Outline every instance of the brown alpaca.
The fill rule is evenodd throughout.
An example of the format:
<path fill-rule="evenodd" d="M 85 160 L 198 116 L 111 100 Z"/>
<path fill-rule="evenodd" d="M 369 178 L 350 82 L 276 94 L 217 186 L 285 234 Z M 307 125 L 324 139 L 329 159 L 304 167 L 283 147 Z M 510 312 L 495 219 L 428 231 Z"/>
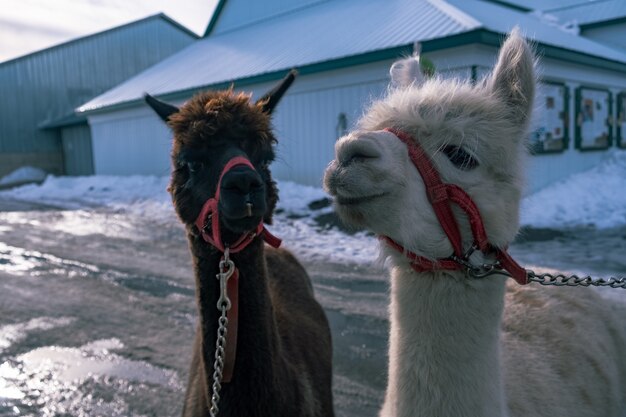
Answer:
<path fill-rule="evenodd" d="M 276 140 L 271 130 L 270 114 L 293 79 L 291 72 L 280 85 L 254 104 L 250 102 L 248 95 L 236 94 L 231 91 L 199 93 L 179 109 L 146 96 L 146 100 L 161 117 L 168 122 L 174 133 L 172 154 L 173 170 L 169 189 L 178 216 L 185 225 L 192 255 L 196 280 L 196 292 L 200 319 L 194 346 L 189 382 L 182 416 L 209 416 L 210 412 L 219 311 L 216 306 L 220 292 L 220 283 L 216 278 L 223 252 L 207 242 L 195 223 L 205 203 L 215 194 L 219 184 L 220 195 L 217 211 L 221 241 L 232 243 L 256 228 L 263 221 L 269 224 L 277 201 L 277 190 L 268 168 L 274 157 L 273 146 Z M 242 251 L 229 255 L 239 271 L 238 333 L 232 379 L 221 386 L 218 416 L 290 416 L 333 416 L 331 383 L 332 377 L 332 352 L 330 330 L 323 310 L 314 298 L 311 282 L 304 269 L 289 252 L 264 246 L 262 231 Z M 252 167 L 239 164 L 219 177 L 225 166 L 235 156 L 250 160 Z"/>

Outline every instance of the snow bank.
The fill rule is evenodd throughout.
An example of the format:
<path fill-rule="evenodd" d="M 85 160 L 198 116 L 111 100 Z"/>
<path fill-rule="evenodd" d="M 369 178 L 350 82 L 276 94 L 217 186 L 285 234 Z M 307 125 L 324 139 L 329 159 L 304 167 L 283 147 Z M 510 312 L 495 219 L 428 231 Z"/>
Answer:
<path fill-rule="evenodd" d="M 16 199 L 50 205 L 71 210 L 81 210 L 97 207 L 106 207 L 146 219 L 153 219 L 157 223 L 177 222 L 169 195 L 166 190 L 169 178 L 165 177 L 137 176 L 122 177 L 112 176 L 60 177 L 49 176 L 42 185 L 29 185 L 6 191 L 0 192 L 0 197 L 5 196 Z M 374 237 L 364 234 L 348 235 L 336 229 L 329 229 L 317 224 L 314 217 L 332 210 L 330 206 L 315 210 L 309 209 L 308 203 L 328 197 L 321 188 L 305 186 L 286 181 L 278 182 L 280 197 L 273 225 L 267 227 L 283 240 L 283 246 L 290 249 L 303 259 L 316 260 L 324 259 L 343 263 L 369 263 L 377 257 L 377 241 Z M 108 219 L 120 224 L 107 223 L 105 228 L 93 223 L 92 217 L 81 211 L 73 211 L 66 221 L 68 227 L 63 228 L 63 232 L 80 234 L 91 233 L 121 233 L 118 229 L 126 227 L 120 219 Z"/>
<path fill-rule="evenodd" d="M 0 186 L 8 186 L 21 184 L 29 182 L 41 182 L 47 177 L 47 173 L 41 169 L 28 166 L 25 166 L 20 168 L 1 178 L 0 179 Z"/>
<path fill-rule="evenodd" d="M 521 221 L 523 225 L 536 227 L 563 228 L 582 226 L 593 226 L 597 228 L 608 228 L 626 225 L 626 152 L 616 150 L 607 161 L 588 171 L 574 175 L 564 180 L 546 188 L 524 199 L 521 208 Z"/>
<path fill-rule="evenodd" d="M 114 208 L 131 206 L 149 201 L 160 204 L 171 204 L 169 195 L 166 190 L 168 179 L 164 177 L 144 176 L 130 176 L 126 177 L 116 176 L 54 177 L 49 175 L 42 184 L 38 185 L 33 184 L 2 192 L 0 196 L 4 195 L 21 200 L 53 205 L 63 208 L 74 209 L 86 208 L 98 206 L 106 206 Z"/>

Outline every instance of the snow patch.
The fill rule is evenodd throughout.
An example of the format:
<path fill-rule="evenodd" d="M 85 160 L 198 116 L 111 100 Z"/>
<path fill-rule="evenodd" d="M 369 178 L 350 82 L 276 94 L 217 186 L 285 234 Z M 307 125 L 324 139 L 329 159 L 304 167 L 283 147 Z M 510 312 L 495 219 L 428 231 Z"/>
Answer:
<path fill-rule="evenodd" d="M 6 186 L 17 185 L 32 182 L 40 183 L 47 177 L 47 173 L 41 169 L 28 166 L 23 167 L 19 168 L 4 177 L 0 178 L 0 186 Z"/>
<path fill-rule="evenodd" d="M 61 317 L 57 318 L 47 317 L 37 317 L 27 322 L 8 325 L 0 327 L 0 354 L 2 352 L 13 344 L 26 338 L 27 334 L 36 330 L 49 330 L 57 327 L 66 326 L 72 323 L 75 319 L 71 317 Z"/>
<path fill-rule="evenodd" d="M 580 28 L 578 23 L 576 19 L 569 21 L 561 22 L 559 18 L 555 15 L 538 10 L 535 10 L 530 14 L 535 16 L 539 20 L 543 23 L 557 28 L 562 31 L 576 36 L 580 35 Z"/>
<path fill-rule="evenodd" d="M 526 226 L 552 228 L 562 228 L 586 226 L 591 226 L 602 229 L 626 225 L 626 152 L 614 151 L 607 161 L 589 170 L 572 176 L 525 198 L 522 203 L 521 212 L 521 223 Z"/>

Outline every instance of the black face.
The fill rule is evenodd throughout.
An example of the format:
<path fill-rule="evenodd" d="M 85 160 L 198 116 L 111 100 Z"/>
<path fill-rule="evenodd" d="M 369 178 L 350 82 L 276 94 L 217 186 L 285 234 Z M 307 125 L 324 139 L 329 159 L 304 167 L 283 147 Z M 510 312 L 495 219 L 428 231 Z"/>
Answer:
<path fill-rule="evenodd" d="M 215 196 L 221 174 L 228 161 L 235 157 L 243 157 L 249 160 L 255 169 L 245 165 L 236 166 L 225 173 L 220 184 L 218 209 L 223 243 L 231 243 L 243 233 L 253 230 L 262 220 L 269 224 L 278 197 L 276 186 L 271 178 L 268 166 L 274 158 L 273 145 L 277 142 L 271 131 L 270 117 L 274 109 L 295 78 L 297 71 L 292 70 L 275 87 L 253 104 L 249 100 L 249 96 L 235 93 L 231 90 L 221 91 L 207 91 L 196 94 L 181 108 L 166 103 L 146 94 L 145 99 L 152 109 L 172 128 L 174 135 L 172 154 L 173 170 L 169 190 L 179 217 L 187 226 L 195 227 L 196 220 L 206 202 Z"/>
<path fill-rule="evenodd" d="M 274 184 L 270 177 L 268 166 L 274 156 L 271 146 L 264 149 L 262 142 L 248 145 L 246 141 L 239 146 L 229 143 L 216 144 L 216 146 L 199 149 L 182 150 L 177 156 L 170 189 L 176 207 L 180 217 L 186 224 L 193 224 L 207 200 L 214 197 L 220 176 L 226 164 L 234 157 L 243 157 L 249 160 L 255 169 L 242 165 L 237 165 L 227 171 L 222 177 L 218 205 L 220 225 L 224 241 L 228 243 L 243 233 L 253 230 L 263 219 L 268 220 L 276 200 Z M 249 148 L 249 152 L 245 152 L 243 148 Z"/>

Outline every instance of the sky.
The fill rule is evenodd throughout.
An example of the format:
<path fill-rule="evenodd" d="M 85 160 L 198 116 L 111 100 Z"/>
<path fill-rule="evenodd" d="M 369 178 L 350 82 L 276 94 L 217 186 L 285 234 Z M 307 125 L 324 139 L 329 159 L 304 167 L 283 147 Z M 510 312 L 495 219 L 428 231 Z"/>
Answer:
<path fill-rule="evenodd" d="M 76 38 L 95 33 L 158 13 L 162 12 L 197 34 L 202 35 L 217 4 L 217 0 L 0 0 L 0 62 L 2 62 Z"/>

